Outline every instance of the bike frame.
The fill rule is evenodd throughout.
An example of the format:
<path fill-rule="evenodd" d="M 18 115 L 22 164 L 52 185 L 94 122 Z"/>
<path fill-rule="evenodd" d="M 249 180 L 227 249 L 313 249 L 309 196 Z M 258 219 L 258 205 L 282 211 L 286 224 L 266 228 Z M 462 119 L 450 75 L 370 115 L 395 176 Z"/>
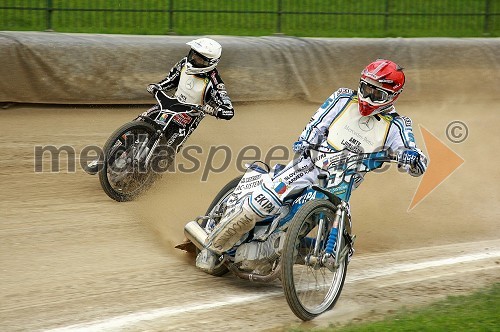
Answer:
<path fill-rule="evenodd" d="M 166 95 L 164 91 L 156 91 L 154 95 L 160 107 L 160 109 L 154 119 L 143 115 L 138 116 L 142 120 L 152 124 L 156 129 L 155 141 L 149 150 L 144 162 L 145 167 L 148 167 L 152 157 L 161 140 L 165 135 L 166 130 L 177 115 L 186 114 L 195 119 L 194 128 L 196 128 L 200 121 L 204 118 L 205 114 L 200 105 L 181 103 L 176 98 L 172 98 Z M 149 141 L 147 138 L 139 147 L 137 154 L 138 158 L 141 158 L 144 151 L 147 147 Z M 178 147 L 182 146 L 194 129 L 187 132 L 182 132 L 178 135 L 184 137 L 182 141 L 178 144 Z M 171 147 L 174 140 L 172 140 L 167 142 L 167 147 Z M 182 110 L 176 111 L 174 108 L 179 108 Z M 176 154 L 178 149 L 177 147 L 175 152 Z"/>
<path fill-rule="evenodd" d="M 352 250 L 353 245 L 355 238 L 351 233 L 351 219 L 349 209 L 349 202 L 357 177 L 362 177 L 361 172 L 368 172 L 380 167 L 383 162 L 388 162 L 396 160 L 386 151 L 358 154 L 347 151 L 335 152 L 331 153 L 323 151 L 315 151 L 319 154 L 312 160 L 316 160 L 315 165 L 327 173 L 320 177 L 319 185 L 314 185 L 309 189 L 319 193 L 310 196 L 316 199 L 327 199 L 337 206 L 334 219 L 330 226 L 327 224 L 323 212 L 319 216 L 318 227 L 319 229 L 316 241 L 315 255 L 320 255 L 319 248 L 320 244 L 329 239 L 320 237 L 324 234 L 329 234 L 333 228 L 337 228 L 338 232 L 336 239 L 335 252 L 326 252 L 326 256 L 333 254 L 334 258 L 334 262 L 333 266 L 328 266 L 332 270 L 338 268 L 339 266 Z M 338 161 L 338 155 L 344 153 L 346 156 Z M 330 160 L 337 160 L 337 162 L 330 164 L 324 162 Z M 299 201 L 303 204 L 300 196 L 294 203 Z M 298 211 L 300 206 L 296 207 L 291 209 Z M 329 232 L 322 232 L 326 226 Z M 327 155 L 333 154 L 337 156 L 332 158 Z"/>
<path fill-rule="evenodd" d="M 256 227 L 267 224 L 272 220 L 272 225 L 267 233 L 257 240 L 264 240 L 277 229 L 283 228 L 288 223 L 304 204 L 311 200 L 324 199 L 331 201 L 336 207 L 334 220 L 328 223 L 323 213 L 319 214 L 318 225 L 319 230 L 315 240 L 314 256 L 320 257 L 321 244 L 328 240 L 328 236 L 322 238 L 324 234 L 328 235 L 333 227 L 338 229 L 337 242 L 334 252 L 330 253 L 335 259 L 332 269 L 337 268 L 347 256 L 352 249 L 355 237 L 351 235 L 351 219 L 349 209 L 349 202 L 356 179 L 360 172 L 368 172 L 379 167 L 384 162 L 394 161 L 394 157 L 390 155 L 387 151 L 359 154 L 346 151 L 336 152 L 315 150 L 317 156 L 311 156 L 316 166 L 322 170 L 318 184 L 307 187 L 292 203 L 288 214 L 283 217 L 271 217 L 257 223 Z M 337 156 L 342 153 L 346 154 L 339 164 L 339 158 L 331 158 L 329 154 Z M 324 160 L 335 159 L 337 163 L 328 164 L 325 168 Z M 324 232 L 325 226 L 329 232 Z"/>
<path fill-rule="evenodd" d="M 379 167 L 384 162 L 393 161 L 386 151 L 366 154 L 348 153 L 341 163 L 325 164 L 321 158 L 314 158 L 315 165 L 323 170 L 318 177 L 319 183 L 305 188 L 299 195 L 289 199 L 283 205 L 278 216 L 272 216 L 256 223 L 255 228 L 244 235 L 236 245 L 219 259 L 237 276 L 243 279 L 254 281 L 268 282 L 278 277 L 281 263 L 277 265 L 269 275 L 258 275 L 239 270 L 231 261 L 236 252 L 236 248 L 245 243 L 255 241 L 264 242 L 275 232 L 286 232 L 288 224 L 303 205 L 312 200 L 329 200 L 335 207 L 335 218 L 327 218 L 323 212 L 317 213 L 318 231 L 314 238 L 304 238 L 305 241 L 314 241 L 310 243 L 315 245 L 313 254 L 309 255 L 306 263 L 314 267 L 325 266 L 333 272 L 342 265 L 346 258 L 352 256 L 355 237 L 351 235 L 351 222 L 348 203 L 356 178 L 356 174 L 362 171 L 367 172 Z M 220 207 L 225 201 L 220 201 L 219 205 L 214 206 L 212 211 L 216 213 L 198 217 L 187 225 L 196 224 L 189 227 L 185 226 L 185 234 L 195 245 L 200 250 L 204 248 L 204 244 L 208 231 L 200 227 L 200 221 L 215 219 L 219 216 Z M 332 228 L 337 228 L 338 232 L 334 250 L 328 253 L 323 250 Z M 328 158 L 327 153 L 319 151 L 323 158 Z"/>

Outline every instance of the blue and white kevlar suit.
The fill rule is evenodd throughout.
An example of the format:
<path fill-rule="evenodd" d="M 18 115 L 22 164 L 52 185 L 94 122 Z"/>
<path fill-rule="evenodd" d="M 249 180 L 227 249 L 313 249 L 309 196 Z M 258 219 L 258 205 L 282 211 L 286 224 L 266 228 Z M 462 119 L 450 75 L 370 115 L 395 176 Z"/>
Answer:
<path fill-rule="evenodd" d="M 221 221 L 210 235 L 206 243 L 208 249 L 215 253 L 220 254 L 232 248 L 241 236 L 253 228 L 256 222 L 277 213 L 282 203 L 288 196 L 301 191 L 308 186 L 317 182 L 317 176 L 322 170 L 315 166 L 311 159 L 301 152 L 311 144 L 315 145 L 319 144 L 323 150 L 339 151 L 347 149 L 353 152 L 366 153 L 390 149 L 394 152 L 405 150 L 417 157 L 411 167 L 407 164 L 400 165 L 410 174 L 414 176 L 420 176 L 426 171 L 426 156 L 417 148 L 414 138 L 411 120 L 407 117 L 397 115 L 393 105 L 383 114 L 361 116 L 358 110 L 357 92 L 346 88 L 341 88 L 332 94 L 316 112 L 307 125 L 294 146 L 294 151 L 301 154 L 276 174 L 262 173 L 252 168 L 248 169 L 235 191 L 233 196 L 228 204 L 228 209 Z"/>

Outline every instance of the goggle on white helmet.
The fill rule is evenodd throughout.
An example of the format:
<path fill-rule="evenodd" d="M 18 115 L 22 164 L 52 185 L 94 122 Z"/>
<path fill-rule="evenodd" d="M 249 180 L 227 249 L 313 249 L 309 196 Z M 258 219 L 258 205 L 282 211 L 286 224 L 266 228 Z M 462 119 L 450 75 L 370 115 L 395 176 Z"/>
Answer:
<path fill-rule="evenodd" d="M 209 38 L 201 38 L 185 43 L 192 47 L 187 57 L 188 59 L 186 66 L 186 73 L 192 75 L 206 73 L 214 69 L 217 65 L 220 59 L 222 48 L 220 44 L 214 40 Z"/>

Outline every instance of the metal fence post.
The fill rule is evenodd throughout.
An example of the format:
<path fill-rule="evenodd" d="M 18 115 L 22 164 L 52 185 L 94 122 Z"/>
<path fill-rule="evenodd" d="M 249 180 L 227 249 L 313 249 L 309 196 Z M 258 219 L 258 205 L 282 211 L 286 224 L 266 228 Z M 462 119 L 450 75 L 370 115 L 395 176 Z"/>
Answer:
<path fill-rule="evenodd" d="M 281 34 L 281 24 L 282 6 L 282 0 L 277 0 L 277 29 L 276 33 L 279 34 Z"/>
<path fill-rule="evenodd" d="M 53 5 L 52 0 L 47 0 L 46 5 L 47 3 L 46 14 L 46 31 L 54 31 L 52 28 L 52 21 Z"/>
<path fill-rule="evenodd" d="M 389 26 L 389 15 L 390 17 L 389 10 L 390 0 L 386 0 L 385 7 L 384 27 L 386 33 L 387 33 Z"/>
<path fill-rule="evenodd" d="M 491 4 L 490 0 L 485 0 L 485 8 L 484 25 L 484 29 L 483 33 L 484 35 L 488 35 L 490 34 L 489 27 L 490 24 L 489 24 L 491 13 L 490 14 L 491 8 Z"/>
<path fill-rule="evenodd" d="M 169 0 L 169 29 L 168 34 L 175 34 L 174 29 L 174 0 Z"/>

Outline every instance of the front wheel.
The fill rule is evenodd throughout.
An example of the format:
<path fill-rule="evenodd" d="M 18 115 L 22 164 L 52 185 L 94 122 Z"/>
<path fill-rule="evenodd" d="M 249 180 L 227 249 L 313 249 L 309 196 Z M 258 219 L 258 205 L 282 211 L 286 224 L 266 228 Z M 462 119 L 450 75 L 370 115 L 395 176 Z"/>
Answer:
<path fill-rule="evenodd" d="M 144 167 L 144 161 L 155 138 L 155 130 L 153 126 L 147 123 L 140 121 L 133 121 L 123 125 L 112 134 L 104 145 L 104 155 L 102 168 L 99 172 L 99 179 L 104 192 L 111 198 L 120 202 L 132 200 L 151 186 L 158 178 L 160 174 L 150 165 Z M 157 161 L 159 158 L 152 158 L 152 161 Z"/>
<path fill-rule="evenodd" d="M 287 230 L 283 249 L 281 278 L 286 299 L 290 308 L 298 318 L 307 321 L 333 308 L 341 292 L 344 283 L 347 270 L 347 259 L 344 259 L 340 265 L 332 271 L 321 262 L 335 214 L 336 206 L 326 200 L 313 200 L 304 204 L 291 220 Z M 319 223 L 322 218 L 325 223 Z M 319 239 L 319 246 L 315 245 Z M 320 228 L 321 224 L 325 225 Z"/>

